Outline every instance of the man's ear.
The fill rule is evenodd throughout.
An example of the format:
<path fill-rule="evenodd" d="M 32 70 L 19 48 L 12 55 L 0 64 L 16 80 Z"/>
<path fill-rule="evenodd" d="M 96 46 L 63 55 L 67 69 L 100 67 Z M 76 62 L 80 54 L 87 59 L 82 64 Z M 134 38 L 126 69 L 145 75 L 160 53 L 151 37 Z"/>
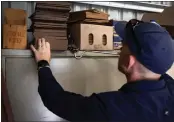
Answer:
<path fill-rule="evenodd" d="M 136 59 L 133 55 L 129 55 L 129 63 L 127 69 L 128 67 L 128 70 L 135 64 L 136 60 Z"/>

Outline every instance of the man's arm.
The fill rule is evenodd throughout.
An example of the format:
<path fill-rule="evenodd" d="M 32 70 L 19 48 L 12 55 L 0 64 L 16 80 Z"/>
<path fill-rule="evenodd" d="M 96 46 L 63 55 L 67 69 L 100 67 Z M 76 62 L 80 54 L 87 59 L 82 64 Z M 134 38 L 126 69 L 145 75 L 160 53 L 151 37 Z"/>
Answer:
<path fill-rule="evenodd" d="M 102 121 L 106 120 L 106 117 L 104 113 L 103 106 L 98 97 L 94 93 L 93 95 L 89 97 L 85 97 L 81 95 L 65 91 L 63 89 L 53 76 L 51 71 L 50 68 L 46 67 L 39 69 L 39 93 L 44 104 L 47 108 L 55 114 L 67 120 L 72 121 L 97 121 L 101 120 Z"/>
<path fill-rule="evenodd" d="M 48 42 L 46 42 L 44 38 L 38 40 L 38 49 L 36 49 L 32 44 L 31 47 L 32 51 L 34 52 L 36 61 L 38 64 L 39 69 L 38 73 L 39 77 L 39 86 L 38 90 L 42 100 L 45 106 L 51 111 L 57 115 L 65 119 L 72 121 L 105 121 L 106 119 L 105 111 L 102 103 L 98 95 L 94 94 L 89 97 L 84 97 L 81 95 L 69 92 L 64 90 L 56 80 L 52 74 L 52 73 L 49 67 L 44 67 L 48 64 L 49 66 L 51 56 L 50 45 Z"/>

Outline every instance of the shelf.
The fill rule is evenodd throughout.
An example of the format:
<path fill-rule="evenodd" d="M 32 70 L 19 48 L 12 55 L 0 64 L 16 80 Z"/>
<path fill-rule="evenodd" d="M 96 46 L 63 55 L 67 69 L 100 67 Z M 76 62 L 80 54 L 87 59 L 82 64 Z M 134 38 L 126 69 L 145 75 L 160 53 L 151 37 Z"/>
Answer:
<path fill-rule="evenodd" d="M 90 51 L 83 52 L 85 51 L 80 51 L 76 53 L 77 56 L 82 56 L 83 54 L 83 57 L 117 57 L 119 56 L 118 52 L 119 54 L 119 50 L 115 50 L 113 51 L 92 51 L 88 52 Z M 33 57 L 33 54 L 31 50 L 24 50 L 8 49 L 2 49 L 1 52 L 2 56 L 9 57 Z M 75 54 L 72 54 L 70 51 L 52 51 L 51 56 L 54 57 L 72 57 L 72 58 L 74 57 L 75 59 Z"/>

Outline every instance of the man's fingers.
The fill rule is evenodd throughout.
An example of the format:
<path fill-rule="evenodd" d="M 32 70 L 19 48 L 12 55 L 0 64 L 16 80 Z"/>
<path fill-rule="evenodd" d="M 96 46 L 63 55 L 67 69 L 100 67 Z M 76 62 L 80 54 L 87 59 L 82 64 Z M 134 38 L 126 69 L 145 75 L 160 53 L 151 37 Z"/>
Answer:
<path fill-rule="evenodd" d="M 38 49 L 41 48 L 42 43 L 41 45 L 41 39 L 38 39 Z"/>
<path fill-rule="evenodd" d="M 49 42 L 46 42 L 46 48 L 49 49 L 50 49 L 50 45 Z"/>
<path fill-rule="evenodd" d="M 33 45 L 30 45 L 31 49 L 34 53 L 37 52 L 37 51 Z"/>
<path fill-rule="evenodd" d="M 44 49 L 46 45 L 45 42 L 45 38 L 40 39 L 42 40 L 41 44 Z"/>

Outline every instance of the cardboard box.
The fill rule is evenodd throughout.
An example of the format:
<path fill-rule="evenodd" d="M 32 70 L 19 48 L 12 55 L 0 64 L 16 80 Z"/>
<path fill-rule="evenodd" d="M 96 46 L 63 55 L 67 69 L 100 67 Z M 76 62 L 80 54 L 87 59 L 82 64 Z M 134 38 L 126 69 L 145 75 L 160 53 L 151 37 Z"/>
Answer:
<path fill-rule="evenodd" d="M 90 24 L 73 24 L 70 28 L 70 33 L 74 41 L 76 46 L 81 50 L 113 50 L 113 27 L 111 26 L 96 25 Z"/>
<path fill-rule="evenodd" d="M 151 20 L 155 20 L 157 23 L 166 28 L 166 29 L 171 35 L 172 36 L 174 37 L 174 16 L 173 18 L 174 14 L 174 6 L 166 8 L 165 8 L 163 12 L 161 13 L 147 13 L 143 15 L 142 20 L 145 21 L 149 22 Z"/>
<path fill-rule="evenodd" d="M 110 22 L 108 20 L 109 15 L 106 13 L 99 11 L 95 9 L 90 9 L 92 10 L 85 10 L 81 11 L 71 12 L 70 13 L 68 21 L 68 23 L 82 22 L 87 23 L 106 23 Z"/>
<path fill-rule="evenodd" d="M 27 14 L 26 14 L 25 10 L 18 9 L 6 8 L 4 13 L 4 17 L 3 32 L 3 48 L 12 49 L 26 49 L 27 45 L 27 31 L 26 18 Z"/>

